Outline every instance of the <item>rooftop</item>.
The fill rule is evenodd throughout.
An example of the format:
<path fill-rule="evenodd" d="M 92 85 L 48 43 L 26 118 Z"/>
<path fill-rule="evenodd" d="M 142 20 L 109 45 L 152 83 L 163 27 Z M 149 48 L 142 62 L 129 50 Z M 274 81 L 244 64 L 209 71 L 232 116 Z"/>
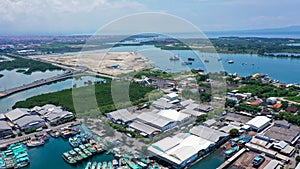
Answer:
<path fill-rule="evenodd" d="M 157 131 L 161 131 L 158 129 L 143 123 L 139 122 L 133 122 L 128 126 L 130 127 L 138 130 L 149 135 L 150 135 L 155 132 Z"/>
<path fill-rule="evenodd" d="M 257 116 L 255 117 L 246 123 L 248 125 L 253 126 L 257 128 L 260 128 L 265 125 L 265 124 L 270 122 L 272 120 L 265 116 Z"/>
<path fill-rule="evenodd" d="M 15 122 L 19 127 L 23 127 L 30 123 L 37 122 L 44 122 L 44 121 L 40 116 L 36 115 L 32 115 L 28 116 L 25 116 L 15 121 Z"/>
<path fill-rule="evenodd" d="M 212 129 L 208 127 L 200 125 L 201 126 L 192 127 L 194 128 L 190 129 L 190 133 L 191 133 L 197 136 L 205 139 L 215 143 L 219 141 L 221 137 L 225 137 L 229 135 L 228 134 L 221 132 L 217 130 Z"/>
<path fill-rule="evenodd" d="M 18 119 L 24 116 L 30 115 L 29 110 L 29 109 L 20 108 L 16 108 L 16 109 L 10 111 L 5 114 L 5 115 L 9 120 L 13 122 Z"/>
<path fill-rule="evenodd" d="M 165 117 L 174 121 L 181 121 L 185 119 L 190 117 L 191 115 L 176 111 L 177 110 L 170 109 L 168 110 L 161 110 L 158 114 L 161 116 Z"/>
<path fill-rule="evenodd" d="M 112 116 L 110 117 L 116 120 L 121 120 L 125 122 L 127 122 L 135 119 L 137 115 L 129 112 L 127 109 L 122 109 L 118 110 L 108 113 L 108 115 Z"/>
<path fill-rule="evenodd" d="M 0 121 L 0 131 L 3 130 L 11 130 L 12 128 L 8 125 L 6 121 Z"/>
<path fill-rule="evenodd" d="M 269 130 L 264 133 L 265 136 L 275 139 L 280 141 L 281 140 L 291 143 L 298 141 L 296 139 L 298 138 L 299 140 L 300 131 L 300 127 L 296 126 L 290 126 L 290 128 L 284 128 L 280 127 L 272 126 Z"/>
<path fill-rule="evenodd" d="M 167 118 L 163 116 L 157 115 L 159 114 L 148 112 L 144 112 L 146 113 L 143 113 L 137 116 L 137 119 L 141 120 L 139 121 L 144 121 L 148 123 L 154 124 L 154 125 L 159 127 L 163 127 L 172 122 L 174 122 L 174 120 Z"/>

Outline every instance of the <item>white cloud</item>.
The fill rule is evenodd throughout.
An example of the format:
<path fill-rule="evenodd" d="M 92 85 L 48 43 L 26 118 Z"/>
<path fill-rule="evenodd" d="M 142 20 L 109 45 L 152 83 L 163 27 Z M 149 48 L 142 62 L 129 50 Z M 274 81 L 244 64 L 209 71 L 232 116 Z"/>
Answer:
<path fill-rule="evenodd" d="M 0 23 L 5 24 L 5 27 L 0 26 L 0 35 L 4 32 L 21 31 L 27 31 L 32 32 L 45 30 L 49 32 L 54 32 L 65 31 L 69 28 L 70 31 L 78 30 L 76 31 L 84 31 L 96 29 L 102 25 L 112 20 L 128 14 L 139 12 L 145 9 L 144 5 L 138 2 L 127 0 L 116 1 L 100 0 L 1 0 L 0 5 Z"/>

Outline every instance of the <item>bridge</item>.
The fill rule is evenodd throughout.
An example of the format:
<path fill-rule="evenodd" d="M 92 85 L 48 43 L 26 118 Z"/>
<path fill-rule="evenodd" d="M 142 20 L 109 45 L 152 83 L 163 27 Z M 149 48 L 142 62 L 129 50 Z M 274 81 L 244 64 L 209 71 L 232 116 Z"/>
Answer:
<path fill-rule="evenodd" d="M 82 69 L 72 72 L 68 72 L 55 76 L 45 79 L 40 79 L 42 80 L 35 81 L 29 84 L 27 84 L 17 87 L 13 88 L 0 92 L 0 98 L 3 98 L 15 93 L 26 90 L 32 88 L 33 88 L 50 83 L 61 80 L 73 77 L 74 76 L 79 75 L 87 70 L 88 69 Z"/>

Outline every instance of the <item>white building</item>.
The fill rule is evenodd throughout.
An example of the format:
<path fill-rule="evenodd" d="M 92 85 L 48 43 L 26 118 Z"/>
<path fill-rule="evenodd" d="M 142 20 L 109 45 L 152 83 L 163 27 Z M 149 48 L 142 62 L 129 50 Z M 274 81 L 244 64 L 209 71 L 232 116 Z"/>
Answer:
<path fill-rule="evenodd" d="M 271 121 L 271 119 L 265 116 L 256 116 L 256 117 L 247 122 L 246 125 L 248 125 L 252 128 L 251 129 L 257 132 L 259 132 L 266 128 L 266 127 L 270 125 Z"/>
<path fill-rule="evenodd" d="M 176 121 L 177 124 L 182 124 L 188 121 L 191 116 L 190 114 L 186 114 L 186 113 L 179 112 L 173 109 L 168 109 L 170 110 L 161 110 L 158 114 L 158 115 L 174 120 L 172 121 Z"/>
<path fill-rule="evenodd" d="M 174 168 L 183 168 L 188 164 L 196 160 L 199 156 L 200 152 L 204 152 L 204 153 L 209 151 L 210 147 L 214 146 L 214 143 L 210 141 L 194 135 L 192 135 L 188 133 L 180 133 L 172 137 L 168 137 L 161 140 L 155 143 L 151 146 L 148 149 L 149 155 L 164 161 L 170 164 Z"/>

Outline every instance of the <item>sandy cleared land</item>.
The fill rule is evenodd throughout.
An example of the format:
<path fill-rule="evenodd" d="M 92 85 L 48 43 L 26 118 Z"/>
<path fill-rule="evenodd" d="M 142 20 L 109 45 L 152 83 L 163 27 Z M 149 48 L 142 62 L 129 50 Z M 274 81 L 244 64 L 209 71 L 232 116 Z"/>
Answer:
<path fill-rule="evenodd" d="M 42 60 L 72 66 L 84 66 L 95 72 L 108 74 L 113 76 L 118 75 L 124 73 L 128 73 L 134 71 L 140 70 L 147 67 L 146 62 L 148 62 L 147 58 L 143 56 L 133 52 L 104 52 L 100 53 L 85 54 L 65 56 L 54 57 L 56 56 L 42 58 Z"/>

